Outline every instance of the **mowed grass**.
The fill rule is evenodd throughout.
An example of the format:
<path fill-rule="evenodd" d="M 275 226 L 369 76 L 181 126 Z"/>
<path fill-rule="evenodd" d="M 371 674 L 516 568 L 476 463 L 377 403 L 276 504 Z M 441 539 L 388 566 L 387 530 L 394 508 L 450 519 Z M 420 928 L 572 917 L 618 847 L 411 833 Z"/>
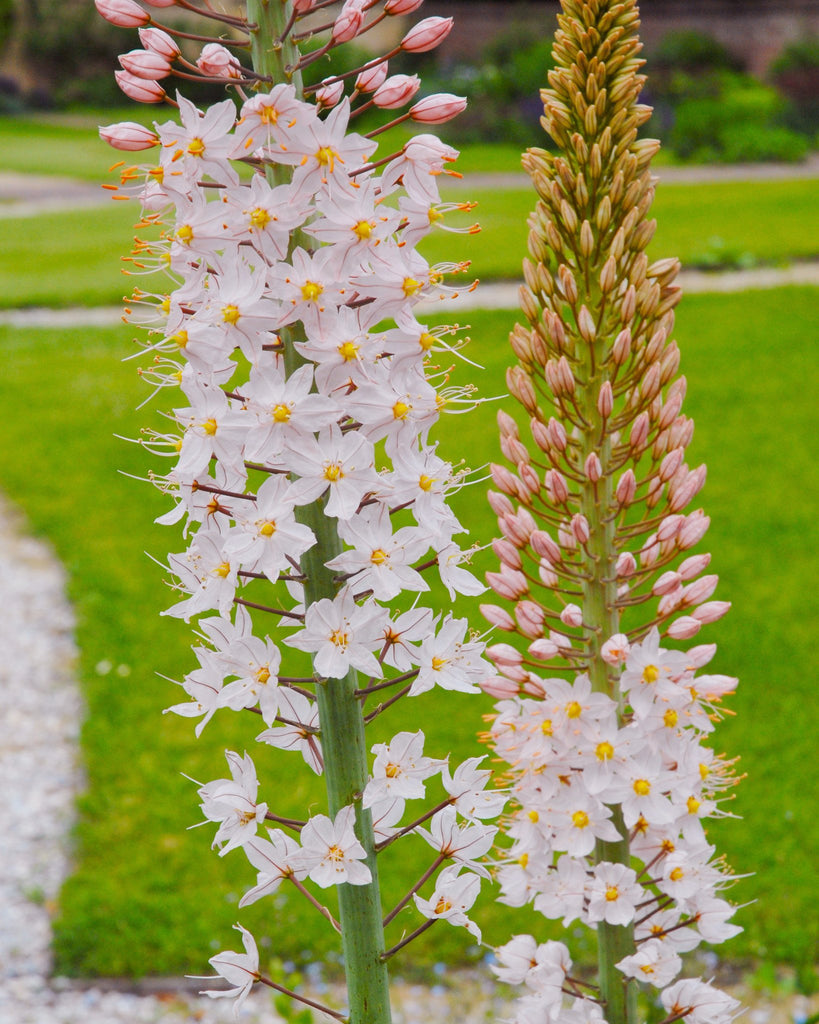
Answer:
<path fill-rule="evenodd" d="M 11 242 L 0 249 L 0 307 L 118 304 L 137 285 L 144 290 L 167 290 L 166 280 L 159 275 L 145 276 L 128 257 L 135 234 L 145 237 L 146 231 L 132 228 L 140 212 L 133 202 L 115 202 L 95 208 L 0 220 L 0 229 Z M 819 205 L 815 180 L 660 186 L 653 212 L 660 226 L 648 252 L 652 258 L 677 255 L 685 265 L 698 262 L 719 241 L 718 250 L 758 262 L 782 262 L 819 256 Z M 442 230 L 432 232 L 420 249 L 431 263 L 461 258 L 471 261 L 467 278 L 519 280 L 527 235 L 526 219 L 537 200 L 533 189 L 472 190 L 464 188 L 447 192 L 447 199 L 462 201 L 467 198 L 478 200 L 478 208 L 470 213 L 456 212 L 450 215 L 453 226 L 465 226 L 478 220 L 482 232 L 460 238 Z"/>
<path fill-rule="evenodd" d="M 24 510 L 34 531 L 49 538 L 70 573 L 70 594 L 78 616 L 79 670 L 88 705 L 82 750 L 88 779 L 75 836 L 76 871 L 63 887 L 55 927 L 56 970 L 68 974 L 111 975 L 206 973 L 206 958 L 237 941 L 231 925 L 239 918 L 273 954 L 298 960 L 327 957 L 333 938 L 316 912 L 287 890 L 239 914 L 235 902 L 256 877 L 239 850 L 222 859 L 208 849 L 214 827 L 186 831 L 199 817 L 195 787 L 181 773 L 203 782 L 226 775 L 223 748 L 253 751 L 270 808 L 286 814 L 323 809 L 322 787 L 297 758 L 253 744 L 259 721 L 223 711 L 196 741 L 191 722 L 159 711 L 182 698 L 181 691 L 156 673 L 178 679 L 193 667 L 190 627 L 157 614 L 173 600 L 159 567 L 148 558 L 184 548 L 178 530 L 151 525 L 168 503 L 149 486 L 126 477 L 163 469 L 140 448 L 113 435 L 137 436 L 141 424 L 162 422 L 147 408 L 133 411 L 145 394 L 132 365 L 118 361 L 130 351 L 127 329 L 0 331 L 6 361 L 0 391 L 4 410 L 0 466 L 4 492 Z M 731 807 L 742 819 L 716 822 L 710 835 L 737 873 L 755 873 L 731 892 L 735 902 L 755 902 L 737 915 L 747 931 L 719 952 L 729 960 L 751 955 L 795 963 L 812 961 L 817 939 L 815 864 L 819 849 L 818 827 L 812 804 L 817 781 L 811 713 L 817 596 L 809 545 L 818 495 L 812 461 L 818 369 L 810 332 L 818 293 L 809 288 L 686 298 L 676 330 L 690 384 L 686 410 L 698 423 L 690 461 L 707 460 L 710 480 L 701 499 L 713 521 L 706 545 L 723 580 L 718 595 L 735 603 L 732 614 L 703 634 L 721 645 L 715 670 L 740 675 L 741 685 L 730 706 L 737 714 L 718 727 L 713 744 L 748 774 Z M 434 693 L 384 714 L 384 730 L 425 729 L 430 754 L 452 752 L 454 762 L 483 751 L 475 738 L 490 703 L 479 697 Z M 512 313 L 470 314 L 471 357 L 485 365 L 484 371 L 458 370 L 486 395 L 502 394 Z M 467 416 L 442 418 L 439 433 L 444 454 L 477 467 L 498 457 L 493 404 Z M 420 839 L 400 843 L 384 859 L 385 903 L 392 906 L 429 863 L 429 849 Z M 408 951 L 414 963 L 463 961 L 482 955 L 463 931 L 441 925 Z M 499 944 L 515 931 L 549 931 L 531 915 L 494 905 L 488 890 L 476 915 L 488 944 Z M 459 513 L 476 541 L 486 543 L 496 528 L 479 486 L 459 495 Z M 416 919 L 408 909 L 393 924 L 392 941 Z M 162 406 L 184 403 L 168 394 Z"/>

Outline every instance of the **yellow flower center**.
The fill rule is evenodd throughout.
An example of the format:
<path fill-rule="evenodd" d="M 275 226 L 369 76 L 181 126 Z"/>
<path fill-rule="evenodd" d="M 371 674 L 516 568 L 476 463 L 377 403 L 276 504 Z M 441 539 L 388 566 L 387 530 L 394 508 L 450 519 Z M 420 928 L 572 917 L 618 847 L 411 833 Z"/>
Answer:
<path fill-rule="evenodd" d="M 447 659 L 438 657 L 437 656 L 432 658 L 431 666 L 434 671 L 438 671 L 447 663 Z"/>
<path fill-rule="evenodd" d="M 333 483 L 343 476 L 342 467 L 336 463 L 330 463 L 325 468 L 324 475 L 327 480 Z"/>
<path fill-rule="evenodd" d="M 693 796 L 688 798 L 687 803 L 687 809 L 690 814 L 695 814 L 702 803 Z"/>
<path fill-rule="evenodd" d="M 218 425 L 215 419 L 209 418 L 208 420 L 204 421 L 202 425 L 204 432 L 210 436 L 214 436 L 217 431 Z"/>
<path fill-rule="evenodd" d="M 633 787 L 635 793 L 639 796 L 645 796 L 649 794 L 651 789 L 650 783 L 644 779 L 639 779 L 634 782 Z"/>
<path fill-rule="evenodd" d="M 670 872 L 669 878 L 673 881 L 677 881 L 681 880 L 684 876 L 684 872 L 682 868 L 678 867 Z"/>
<path fill-rule="evenodd" d="M 580 810 L 573 813 L 572 816 L 572 822 L 575 827 L 581 829 L 586 828 L 589 824 L 589 819 L 588 814 L 584 811 Z"/>
<path fill-rule="evenodd" d="M 404 402 L 399 400 L 394 405 L 392 410 L 393 412 L 394 419 L 405 419 L 411 407 Z"/>
<path fill-rule="evenodd" d="M 648 665 L 643 669 L 642 678 L 644 683 L 649 684 L 656 682 L 659 677 L 659 671 L 657 667 L 653 665 Z"/>
<path fill-rule="evenodd" d="M 430 491 L 434 483 L 434 479 L 424 474 L 419 477 L 419 486 L 422 491 L 426 492 Z"/>
<path fill-rule="evenodd" d="M 336 845 L 332 845 L 328 851 L 327 858 L 332 861 L 337 863 L 344 860 L 344 854 L 342 849 Z"/>
<path fill-rule="evenodd" d="M 541 724 L 541 731 L 543 735 L 549 736 L 553 735 L 553 727 L 551 719 L 545 719 Z"/>
<path fill-rule="evenodd" d="M 376 565 L 383 565 L 388 559 L 387 553 L 382 549 L 378 548 L 373 551 L 371 555 L 371 562 Z"/>
<path fill-rule="evenodd" d="M 436 337 L 429 332 L 424 331 L 420 336 L 419 341 L 420 346 L 424 351 L 428 351 L 432 348 L 436 341 Z"/>
<path fill-rule="evenodd" d="M 177 239 L 185 245 L 189 245 L 194 236 L 193 228 L 187 224 L 183 224 L 177 229 L 176 234 Z"/>
<path fill-rule="evenodd" d="M 332 631 L 330 638 L 331 642 L 338 647 L 346 648 L 348 641 L 348 634 L 340 629 Z"/>
<path fill-rule="evenodd" d="M 292 411 L 288 405 L 284 404 L 277 404 L 272 411 L 272 418 L 275 423 L 285 423 L 290 420 Z"/>
<path fill-rule="evenodd" d="M 411 297 L 417 294 L 421 290 L 423 286 L 422 282 L 410 277 L 406 277 L 403 282 L 403 291 L 406 297 Z"/>
<path fill-rule="evenodd" d="M 524 870 L 528 865 L 529 856 L 528 853 L 524 853 L 518 858 L 518 862 Z"/>
<path fill-rule="evenodd" d="M 315 302 L 323 292 L 323 288 L 321 284 L 311 281 L 307 281 L 301 288 L 301 293 L 304 301 L 310 301 Z"/>
<path fill-rule="evenodd" d="M 616 886 L 609 886 L 606 890 L 605 897 L 606 901 L 611 902 L 616 901 L 619 897 L 619 892 Z"/>
<path fill-rule="evenodd" d="M 337 155 L 333 149 L 329 147 L 321 147 L 315 154 L 318 163 L 322 166 L 329 166 L 332 171 L 334 159 Z"/>
<path fill-rule="evenodd" d="M 189 144 L 187 150 L 188 154 L 197 157 L 201 157 L 205 151 L 205 145 L 202 139 L 198 137 L 194 137 Z"/>
<path fill-rule="evenodd" d="M 250 213 L 250 224 L 251 228 L 261 230 L 265 228 L 271 219 L 271 215 L 268 210 L 263 207 L 255 207 Z"/>
<path fill-rule="evenodd" d="M 337 350 L 341 356 L 346 361 L 351 361 L 356 360 L 359 348 L 353 341 L 348 341 L 337 347 Z"/>
<path fill-rule="evenodd" d="M 539 813 L 535 810 L 532 810 L 527 813 L 529 818 L 533 823 L 539 822 Z"/>
<path fill-rule="evenodd" d="M 184 329 L 177 332 L 172 338 L 172 339 L 179 347 L 184 349 L 187 345 L 188 341 L 188 332 Z"/>
<path fill-rule="evenodd" d="M 352 228 L 353 233 L 361 240 L 366 240 L 371 237 L 373 225 L 369 221 L 361 220 Z"/>
<path fill-rule="evenodd" d="M 582 713 L 582 707 L 580 703 L 576 701 L 571 701 L 566 707 L 566 713 L 568 718 L 573 719 L 580 717 Z"/>
<path fill-rule="evenodd" d="M 428 215 L 429 223 L 433 224 L 444 219 L 444 215 L 441 211 L 434 207 L 430 207 Z"/>
<path fill-rule="evenodd" d="M 261 536 L 270 537 L 275 533 L 277 528 L 275 521 L 266 521 L 261 525 L 259 532 Z"/>
<path fill-rule="evenodd" d="M 230 563 L 227 562 L 223 562 L 218 565 L 214 571 L 216 575 L 224 579 L 230 574 L 231 568 Z"/>
<path fill-rule="evenodd" d="M 440 897 L 437 904 L 436 903 L 435 912 L 437 914 L 441 914 L 446 912 L 452 908 L 452 904 L 444 897 Z"/>
<path fill-rule="evenodd" d="M 263 666 L 258 669 L 255 675 L 256 680 L 261 684 L 266 684 L 270 678 L 271 674 L 267 666 Z"/>
<path fill-rule="evenodd" d="M 668 709 L 663 716 L 663 722 L 665 727 L 672 728 L 678 723 L 678 712 L 673 709 Z"/>
<path fill-rule="evenodd" d="M 234 304 L 227 304 L 222 309 L 223 322 L 235 325 L 240 318 L 241 314 L 239 308 Z"/>
<path fill-rule="evenodd" d="M 596 756 L 601 761 L 606 761 L 612 758 L 614 754 L 614 748 L 609 742 L 603 741 L 596 746 Z"/>
<path fill-rule="evenodd" d="M 699 763 L 699 774 L 703 780 L 710 774 L 710 770 L 709 766 L 703 763 Z"/>
<path fill-rule="evenodd" d="M 397 764 L 390 763 L 386 766 L 385 773 L 388 778 L 394 778 L 399 775 L 400 770 Z"/>
<path fill-rule="evenodd" d="M 260 121 L 262 124 L 275 125 L 278 120 L 279 113 L 276 107 L 271 105 L 272 106 L 262 106 L 259 112 Z"/>

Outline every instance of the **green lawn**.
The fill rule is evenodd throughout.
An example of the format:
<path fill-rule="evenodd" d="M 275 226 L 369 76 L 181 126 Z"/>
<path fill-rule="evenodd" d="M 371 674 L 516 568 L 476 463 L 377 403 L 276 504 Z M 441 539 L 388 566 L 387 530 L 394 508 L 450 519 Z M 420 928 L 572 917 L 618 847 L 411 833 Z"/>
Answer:
<path fill-rule="evenodd" d="M 0 247 L 0 307 L 119 304 L 136 283 L 145 290 L 152 290 L 149 277 L 123 277 L 123 270 L 133 275 L 134 265 L 122 259 L 129 254 L 138 210 L 134 203 L 114 202 L 96 208 L 2 220 L 3 235 L 14 242 Z M 819 256 L 819 207 L 816 180 L 660 186 L 654 210 L 660 225 L 649 252 L 655 258 L 675 254 L 686 264 L 700 263 L 709 250 L 735 257 L 747 256 L 751 262 L 779 262 Z M 526 219 L 536 200 L 530 189 L 472 190 L 466 188 L 448 192 L 449 199 L 475 198 L 479 204 L 477 211 L 452 214 L 452 224 L 481 222 L 481 233 L 462 237 L 436 230 L 425 242 L 422 250 L 431 262 L 461 258 L 471 260 L 470 274 L 480 279 L 518 279 L 527 236 Z M 157 278 L 152 287 L 163 290 L 165 279 Z"/>
<path fill-rule="evenodd" d="M 237 897 L 256 879 L 239 851 L 222 859 L 208 851 L 212 827 L 186 832 L 199 816 L 195 787 L 179 773 L 205 781 L 225 774 L 222 748 L 252 749 L 275 811 L 320 807 L 320 788 L 291 756 L 254 748 L 257 724 L 223 712 L 196 742 L 190 721 L 159 713 L 181 696 L 158 672 L 176 679 L 193 667 L 188 626 L 157 615 L 171 601 L 160 570 L 147 556 L 182 548 L 178 531 L 151 525 L 166 504 L 152 489 L 117 472 L 144 475 L 153 463 L 142 450 L 113 436 L 134 436 L 153 413 L 132 410 L 144 396 L 132 364 L 118 361 L 130 352 L 128 329 L 0 331 L 5 360 L 0 395 L 4 410 L 0 463 L 3 490 L 27 513 L 33 530 L 50 538 L 69 571 L 81 653 L 80 671 L 89 711 L 82 738 L 88 781 L 76 835 L 76 870 L 62 891 L 55 943 L 57 972 L 94 975 L 203 973 L 209 955 L 233 941 Z M 740 770 L 749 773 L 732 808 L 743 818 L 716 823 L 712 836 L 737 873 L 755 872 L 732 892 L 736 902 L 758 901 L 738 914 L 746 933 L 719 950 L 722 957 L 763 956 L 774 961 L 811 962 L 817 942 L 815 865 L 819 848 L 812 794 L 816 792 L 815 745 L 809 710 L 815 688 L 811 669 L 817 604 L 814 568 L 805 550 L 819 496 L 811 467 L 818 371 L 809 335 L 818 293 L 805 288 L 687 298 L 680 311 L 677 332 L 690 385 L 686 411 L 698 422 L 692 457 L 709 463 L 709 482 L 702 500 L 713 521 L 708 547 L 723 581 L 718 596 L 734 601 L 734 612 L 705 636 L 721 643 L 716 669 L 742 678 L 732 717 L 715 734 L 716 749 L 741 758 Z M 404 720 L 386 715 L 385 729 L 425 728 L 430 752 L 452 751 L 456 761 L 480 751 L 474 738 L 487 702 L 444 693 L 403 706 Z M 316 912 L 283 894 L 242 912 L 241 918 L 276 954 L 300 959 L 325 955 L 328 936 Z M 473 377 L 485 395 L 501 394 L 513 313 L 476 313 L 469 316 L 473 358 L 487 366 Z M 440 432 L 445 453 L 477 465 L 498 457 L 492 406 L 480 413 L 443 420 Z M 427 848 L 420 840 L 385 865 L 386 900 L 394 901 L 424 867 Z M 537 928 L 530 917 L 486 903 L 478 916 L 488 943 L 504 942 L 511 932 Z M 460 930 L 444 928 L 411 954 L 418 960 L 455 962 L 471 955 Z M 476 540 L 487 541 L 495 531 L 480 488 L 461 495 L 460 511 Z M 99 675 L 100 662 L 114 667 Z"/>

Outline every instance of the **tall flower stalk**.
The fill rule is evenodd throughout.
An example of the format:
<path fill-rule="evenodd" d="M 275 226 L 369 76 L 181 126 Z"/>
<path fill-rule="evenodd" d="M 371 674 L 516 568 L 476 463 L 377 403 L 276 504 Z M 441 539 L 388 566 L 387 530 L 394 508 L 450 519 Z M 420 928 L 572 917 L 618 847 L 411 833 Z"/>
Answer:
<path fill-rule="evenodd" d="M 388 60 L 397 53 L 432 50 L 451 29 L 451 18 L 423 18 L 391 52 L 313 86 L 302 85 L 302 72 L 334 47 L 358 37 L 384 18 L 417 10 L 421 0 L 347 0 L 341 6 L 309 0 L 249 0 L 246 18 L 169 0 L 150 7 L 179 7 L 218 20 L 219 38 L 160 25 L 134 0 L 96 0 L 101 14 L 118 24 L 139 28 L 143 48 L 122 55 L 118 81 L 129 97 L 177 105 L 181 118 L 146 129 L 133 122 L 109 126 L 101 134 L 121 150 L 159 150 L 158 165 L 123 170 L 123 195 L 134 191 L 143 205 L 143 226 L 159 229 L 159 240 L 138 243 L 134 266 L 167 269 L 172 281 L 166 294 L 133 293 L 129 316 L 149 330 L 145 346 L 154 364 L 142 374 L 159 390 L 179 386 L 184 396 L 165 435 L 147 433 L 144 444 L 172 462 L 153 482 L 176 501 L 162 523 L 184 522 L 188 548 L 168 558 L 179 599 L 165 614 L 198 621 L 197 668 L 180 681 L 188 699 L 170 710 L 198 719 L 197 734 L 216 712 L 239 711 L 255 726 L 258 742 L 294 752 L 326 780 L 327 813 L 291 819 L 263 802 L 253 759 L 228 750 L 230 776 L 199 787 L 204 817 L 218 824 L 214 842 L 222 855 L 240 847 L 257 874 L 240 907 L 293 885 L 341 936 L 350 1008 L 343 1012 L 290 993 L 336 1018 L 360 1024 L 389 1024 L 388 960 L 441 919 L 481 935 L 467 914 L 488 871 L 481 863 L 497 831 L 483 820 L 497 816 L 505 798 L 485 789 L 490 773 L 474 757 L 451 771 L 446 760 L 425 756 L 422 731 L 402 731 L 368 749 L 366 727 L 401 701 L 435 688 L 474 692 L 488 670 L 480 640 L 467 634 L 467 622 L 423 606 L 427 574 L 435 572 L 451 595 L 481 592 L 455 539 L 463 530 L 446 499 L 468 479 L 438 454 L 429 434 L 446 406 L 473 403 L 468 391 L 448 388 L 438 359 L 454 355 L 451 330 L 430 329 L 414 315 L 418 302 L 453 294 L 443 278 L 467 265 L 429 266 L 415 246 L 445 216 L 437 180 L 458 154 L 429 133 L 414 137 L 397 152 L 375 158 L 379 128 L 361 136 L 348 126 L 366 108 L 387 110 L 388 123 L 438 124 L 464 109 L 463 99 L 443 93 L 416 100 L 418 76 L 388 75 Z M 383 913 L 379 884 L 380 855 L 414 836 L 431 846 L 430 866 L 395 907 Z M 261 971 L 254 938 L 240 925 L 246 952 L 221 952 L 210 962 L 233 987 L 208 994 L 244 998 L 256 982 L 281 988 Z M 180 94 L 172 101 L 159 81 L 169 75 L 220 82 L 236 95 L 202 112 Z M 425 782 L 439 774 L 447 797 L 417 814 L 405 814 L 406 801 L 425 798 Z M 312 669 L 283 667 L 287 647 L 310 655 Z M 315 889 L 338 888 L 338 921 Z M 195 63 L 182 54 L 183 39 L 205 43 Z M 303 56 L 297 44 L 315 33 L 323 43 Z M 405 611 L 390 610 L 403 592 Z"/>
<path fill-rule="evenodd" d="M 491 501 L 503 536 L 494 544 L 501 568 L 487 577 L 495 592 L 515 607 L 486 605 L 483 612 L 494 626 L 519 638 L 487 649 L 500 674 L 486 687 L 500 698 L 489 737 L 497 753 L 510 765 L 516 809 L 507 824 L 508 856 L 498 873 L 506 903 L 531 903 L 548 918 L 582 922 L 597 930 L 599 978 L 595 987 L 573 978 L 568 948 L 520 935 L 498 951 L 498 975 L 527 985 L 516 1020 L 636 1024 L 638 985 L 654 986 L 665 1009 L 664 1024 L 679 1020 L 722 1024 L 736 1015 L 737 1003 L 702 981 L 677 979 L 681 953 L 735 934 L 731 905 L 719 895 L 731 877 L 706 837 L 708 818 L 725 813 L 722 797 L 732 782 L 731 767 L 704 744 L 736 679 L 698 672 L 714 657 L 714 644 L 671 649 L 726 613 L 729 603 L 712 599 L 718 577 L 707 573 L 710 555 L 690 553 L 708 529 L 708 516 L 690 506 L 705 481 L 705 466 L 690 469 L 685 460 L 694 425 L 681 411 L 686 388 L 673 331 L 679 264 L 675 258 L 650 263 L 646 251 L 656 226 L 649 216 L 655 185 L 648 166 L 660 144 L 637 136 L 651 111 L 640 103 L 639 17 L 635 0 L 563 0 L 542 121 L 559 151 L 530 150 L 523 159 L 540 199 L 532 216 L 521 304 L 526 320 L 510 336 L 517 363 L 507 373 L 508 386 L 530 422 L 524 433 L 510 415 L 500 414 L 501 447 L 512 468 L 494 465 Z"/>

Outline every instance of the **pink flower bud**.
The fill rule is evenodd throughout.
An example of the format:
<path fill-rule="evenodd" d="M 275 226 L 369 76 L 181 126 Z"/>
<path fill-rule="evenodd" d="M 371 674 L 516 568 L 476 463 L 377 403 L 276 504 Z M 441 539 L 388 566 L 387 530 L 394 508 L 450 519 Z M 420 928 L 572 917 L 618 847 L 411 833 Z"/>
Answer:
<path fill-rule="evenodd" d="M 111 146 L 121 151 L 138 151 L 148 149 L 159 144 L 159 138 L 154 132 L 140 124 L 133 122 L 122 122 L 106 126 L 100 126 L 99 131 L 100 137 Z"/>
<path fill-rule="evenodd" d="M 579 606 L 575 604 L 567 604 L 562 611 L 560 615 L 561 622 L 570 627 L 577 628 L 582 625 L 582 612 Z"/>
<path fill-rule="evenodd" d="M 128 74 L 140 79 L 155 81 L 165 77 L 170 73 L 171 65 L 168 59 L 152 51 L 136 49 L 119 56 L 119 61 L 121 65 Z"/>
<path fill-rule="evenodd" d="M 136 27 L 146 25 L 150 22 L 150 17 L 139 4 L 131 0 L 95 0 L 95 5 L 99 14 L 111 23 L 120 27 Z"/>
<path fill-rule="evenodd" d="M 605 419 L 609 417 L 613 409 L 613 393 L 610 381 L 605 381 L 601 387 L 598 397 L 597 408 L 600 415 Z"/>
<path fill-rule="evenodd" d="M 376 90 L 385 81 L 388 71 L 388 61 L 383 61 L 373 67 L 361 72 L 357 77 L 355 83 L 355 88 L 360 92 L 368 93 Z"/>
<path fill-rule="evenodd" d="M 678 568 L 678 572 L 683 580 L 690 580 L 697 576 L 707 568 L 711 560 L 711 555 L 707 553 L 691 556 L 684 560 Z"/>
<path fill-rule="evenodd" d="M 347 42 L 354 38 L 360 32 L 365 16 L 365 6 L 366 0 L 346 0 L 334 24 L 332 34 L 332 44 Z"/>
<path fill-rule="evenodd" d="M 565 452 L 568 442 L 567 434 L 564 425 L 553 417 L 551 417 L 547 426 L 551 442 L 556 449 L 561 452 Z"/>
<path fill-rule="evenodd" d="M 375 105 L 384 109 L 394 109 L 402 106 L 410 100 L 417 92 L 420 87 L 420 78 L 416 75 L 399 75 L 390 76 L 375 91 L 372 98 Z"/>
<path fill-rule="evenodd" d="M 679 396 L 675 396 L 665 402 L 657 422 L 659 430 L 664 430 L 670 427 L 678 415 L 682 404 L 682 398 Z"/>
<path fill-rule="evenodd" d="M 530 424 L 530 428 L 533 438 L 541 451 L 548 452 L 552 449 L 548 428 L 536 418 L 532 417 Z"/>
<path fill-rule="evenodd" d="M 497 422 L 499 430 L 502 436 L 519 439 L 519 429 L 513 417 L 503 410 L 499 410 L 497 414 Z"/>
<path fill-rule="evenodd" d="M 176 5 L 176 0 L 144 0 L 150 6 L 160 8 L 168 8 Z"/>
<path fill-rule="evenodd" d="M 590 537 L 590 530 L 587 518 L 583 515 L 579 513 L 573 516 L 571 520 L 571 527 L 575 537 L 580 544 L 586 544 Z"/>
<path fill-rule="evenodd" d="M 542 637 L 533 641 L 528 648 L 528 653 L 532 656 L 540 660 L 548 660 L 556 657 L 559 653 L 559 648 L 553 641 L 544 637 Z"/>
<path fill-rule="evenodd" d="M 721 618 L 728 612 L 731 607 L 731 602 L 723 601 L 708 601 L 692 612 L 692 617 L 699 622 L 704 624 L 714 622 Z"/>
<path fill-rule="evenodd" d="M 487 496 L 490 507 L 496 516 L 500 517 L 507 514 L 514 514 L 514 507 L 508 496 L 494 491 L 489 491 Z"/>
<path fill-rule="evenodd" d="M 425 124 L 439 124 L 447 122 L 459 114 L 466 108 L 467 102 L 465 98 L 446 93 L 440 93 L 432 95 L 421 100 L 412 107 L 409 112 L 412 120 Z"/>
<path fill-rule="evenodd" d="M 664 517 L 658 528 L 657 536 L 661 543 L 665 543 L 676 536 L 684 521 L 684 517 L 675 514 Z"/>
<path fill-rule="evenodd" d="M 204 46 L 196 63 L 198 68 L 205 74 L 214 78 L 237 79 L 242 77 L 241 67 L 237 59 L 232 52 L 222 45 L 217 43 L 209 43 Z"/>
<path fill-rule="evenodd" d="M 531 494 L 536 494 L 540 488 L 540 482 L 536 472 L 531 466 L 521 461 L 517 466 L 518 474 L 521 481 Z"/>
<path fill-rule="evenodd" d="M 485 680 L 480 681 L 478 684 L 481 690 L 491 696 L 499 700 L 510 699 L 519 695 L 519 683 L 505 679 L 499 676 L 495 676 Z"/>
<path fill-rule="evenodd" d="M 649 418 L 647 412 L 642 412 L 635 419 L 630 433 L 629 444 L 632 451 L 639 452 L 643 450 L 648 436 L 649 424 Z"/>
<path fill-rule="evenodd" d="M 332 108 L 337 104 L 344 94 L 344 81 L 337 81 L 321 85 L 317 90 L 315 94 L 316 101 L 319 106 L 323 108 Z"/>
<path fill-rule="evenodd" d="M 630 505 L 634 500 L 636 493 L 636 479 L 633 471 L 630 467 L 622 475 L 618 481 L 615 494 L 618 502 L 621 506 L 626 507 Z"/>
<path fill-rule="evenodd" d="M 551 501 L 556 504 L 561 505 L 567 501 L 569 492 L 564 477 L 556 470 L 548 470 L 545 475 L 544 481 Z"/>
<path fill-rule="evenodd" d="M 530 542 L 535 553 L 540 557 L 544 557 L 548 559 L 552 562 L 561 562 L 561 551 L 559 546 L 545 530 L 535 530 L 531 535 Z"/>
<path fill-rule="evenodd" d="M 680 529 L 678 536 L 678 543 L 682 551 L 694 546 L 700 541 L 707 531 L 710 525 L 710 518 L 700 509 L 686 517 L 684 523 Z"/>
<path fill-rule="evenodd" d="M 572 644 L 568 637 L 554 630 L 550 630 L 549 639 L 562 651 L 572 649 Z"/>
<path fill-rule="evenodd" d="M 504 538 L 496 538 L 492 543 L 493 550 L 500 562 L 514 569 L 519 570 L 522 568 L 522 561 L 518 549 L 509 541 Z"/>
<path fill-rule="evenodd" d="M 687 606 L 699 605 L 708 600 L 713 594 L 719 582 L 719 577 L 715 574 L 710 574 L 701 577 L 691 584 L 684 588 L 684 604 Z"/>
<path fill-rule="evenodd" d="M 649 367 L 642 380 L 640 387 L 640 392 L 644 400 L 649 401 L 657 395 L 661 386 L 661 371 L 659 363 L 654 363 Z"/>
<path fill-rule="evenodd" d="M 510 471 L 505 467 L 493 463 L 490 467 L 490 471 L 493 482 L 503 493 L 512 496 L 517 495 L 518 488 L 516 479 Z"/>
<path fill-rule="evenodd" d="M 588 343 L 592 343 L 596 337 L 596 325 L 593 317 L 586 306 L 582 304 L 577 319 L 577 325 L 582 338 Z"/>
<path fill-rule="evenodd" d="M 588 480 L 592 482 L 596 482 L 600 480 L 602 473 L 602 468 L 599 457 L 592 451 L 586 459 L 584 463 L 584 472 Z"/>
<path fill-rule="evenodd" d="M 303 15 L 310 12 L 314 6 L 316 0 L 293 0 L 293 9 L 296 14 Z"/>
<path fill-rule="evenodd" d="M 157 53 L 171 62 L 179 57 L 181 52 L 178 45 L 171 35 L 164 31 L 155 27 L 139 28 L 139 37 L 142 44 L 146 49 Z"/>
<path fill-rule="evenodd" d="M 679 448 L 670 452 L 663 458 L 658 471 L 658 478 L 664 482 L 668 482 L 673 477 L 683 460 L 685 453 L 683 449 Z"/>
<path fill-rule="evenodd" d="M 614 360 L 617 365 L 623 365 L 628 357 L 631 346 L 631 335 L 628 329 L 624 328 L 618 335 L 614 343 L 612 351 Z"/>
<path fill-rule="evenodd" d="M 656 538 L 656 534 L 653 534 L 646 542 L 639 553 L 641 566 L 650 567 L 657 559 L 660 553 L 660 546 Z"/>
<path fill-rule="evenodd" d="M 410 13 L 422 6 L 423 0 L 387 0 L 384 6 L 385 12 L 390 15 L 401 15 Z"/>
<path fill-rule="evenodd" d="M 628 639 L 624 634 L 615 634 L 602 645 L 601 652 L 601 658 L 607 663 L 614 666 L 624 664 L 628 657 L 630 646 Z"/>
<path fill-rule="evenodd" d="M 681 485 L 672 487 L 669 494 L 669 506 L 677 511 L 686 507 L 700 491 L 705 483 L 707 471 L 705 464 L 689 472 Z"/>
<path fill-rule="evenodd" d="M 616 574 L 618 578 L 629 578 L 636 570 L 637 566 L 637 562 L 634 556 L 631 552 L 622 552 L 618 557 L 616 564 Z"/>
<path fill-rule="evenodd" d="M 511 666 L 509 667 L 519 666 L 523 660 L 522 654 L 510 645 L 503 643 L 498 643 L 486 647 L 485 652 L 485 656 L 495 665 L 504 667 Z"/>
<path fill-rule="evenodd" d="M 696 619 L 691 616 L 682 616 L 669 625 L 667 631 L 667 635 L 673 639 L 682 640 L 688 639 L 696 634 L 701 629 L 701 623 Z"/>
<path fill-rule="evenodd" d="M 499 520 L 499 524 L 503 533 L 516 547 L 521 548 L 525 546 L 528 542 L 531 534 L 531 528 L 524 524 L 519 516 L 513 514 L 504 516 Z"/>
<path fill-rule="evenodd" d="M 115 71 L 114 76 L 118 85 L 125 95 L 138 102 L 149 103 L 158 103 L 164 101 L 167 92 L 156 82 L 134 76 L 126 71 Z"/>
<path fill-rule="evenodd" d="M 510 570 L 502 570 L 498 573 L 486 572 L 486 578 L 487 582 L 493 591 L 501 597 L 511 601 L 516 601 L 527 593 L 528 589 L 527 581 L 522 573 L 514 573 Z"/>
<path fill-rule="evenodd" d="M 545 618 L 544 612 L 541 606 L 530 600 L 522 600 L 516 605 L 515 616 L 522 632 L 527 638 L 534 639 L 542 636 Z"/>
<path fill-rule="evenodd" d="M 657 579 L 652 588 L 652 593 L 656 596 L 661 596 L 679 588 L 682 579 L 677 571 L 666 571 Z"/>
<path fill-rule="evenodd" d="M 419 22 L 405 35 L 400 44 L 402 49 L 408 52 L 425 52 L 435 48 L 449 35 L 453 25 L 453 18 L 429 17 Z"/>
<path fill-rule="evenodd" d="M 480 609 L 481 613 L 490 625 L 503 631 L 512 632 L 516 630 L 515 622 L 511 615 L 504 609 L 499 606 L 491 604 L 481 604 Z"/>

